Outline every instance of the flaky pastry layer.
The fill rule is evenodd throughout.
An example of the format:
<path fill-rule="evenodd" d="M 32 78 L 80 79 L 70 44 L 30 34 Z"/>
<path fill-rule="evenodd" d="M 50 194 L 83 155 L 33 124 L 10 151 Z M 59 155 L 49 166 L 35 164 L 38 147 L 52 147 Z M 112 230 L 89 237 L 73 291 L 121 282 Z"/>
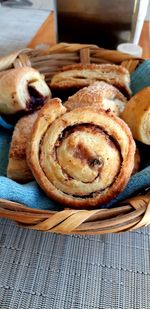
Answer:
<path fill-rule="evenodd" d="M 67 109 L 69 111 L 70 111 L 76 108 L 81 107 L 79 108 L 90 107 L 96 109 L 100 108 L 106 110 L 110 109 L 110 110 L 118 116 L 120 115 L 120 114 L 124 109 L 127 102 L 127 100 L 123 94 L 117 89 L 113 86 L 109 84 L 102 81 L 98 82 L 95 82 L 89 86 L 81 89 L 73 95 L 68 98 L 64 105 Z"/>
<path fill-rule="evenodd" d="M 0 78 L 0 114 L 12 114 L 16 113 L 20 111 L 33 111 L 44 105 L 44 103 L 47 99 L 51 97 L 51 93 L 49 88 L 44 80 L 44 77 L 36 70 L 30 67 L 24 67 L 20 68 L 13 69 L 9 71 Z"/>
<path fill-rule="evenodd" d="M 49 197 L 66 206 L 76 208 L 86 208 L 88 209 L 98 207 L 117 196 L 125 187 L 133 170 L 134 162 L 135 144 L 128 126 L 120 119 L 110 112 L 106 112 L 102 110 L 97 111 L 90 108 L 77 108 L 67 113 L 66 108 L 61 104 L 61 100 L 56 98 L 51 100 L 42 108 L 34 125 L 29 145 L 28 144 L 27 157 L 28 163 L 36 180 Z"/>
<path fill-rule="evenodd" d="M 148 145 L 150 145 L 150 87 L 146 87 L 140 91 L 132 97 L 126 105 L 125 109 L 121 115 L 122 119 L 127 123 L 131 130 L 134 138 Z"/>
<path fill-rule="evenodd" d="M 130 85 L 130 76 L 128 71 L 122 66 L 111 64 L 72 64 L 74 65 L 69 65 L 62 68 L 61 72 L 55 74 L 52 78 L 50 85 L 51 88 L 57 90 L 67 90 L 71 88 L 78 89 L 88 86 L 95 81 L 104 81 L 113 85 L 117 88 L 125 95 L 129 98 L 131 94 Z"/>
<path fill-rule="evenodd" d="M 32 114 L 22 117 L 18 122 L 15 127 L 13 134 L 9 152 L 9 160 L 7 170 L 7 177 L 8 177 L 16 181 L 24 183 L 30 181 L 34 178 L 30 169 L 27 163 L 26 156 L 26 152 L 27 144 L 29 141 L 33 125 L 37 117 L 38 113 L 38 111 L 37 111 Z"/>

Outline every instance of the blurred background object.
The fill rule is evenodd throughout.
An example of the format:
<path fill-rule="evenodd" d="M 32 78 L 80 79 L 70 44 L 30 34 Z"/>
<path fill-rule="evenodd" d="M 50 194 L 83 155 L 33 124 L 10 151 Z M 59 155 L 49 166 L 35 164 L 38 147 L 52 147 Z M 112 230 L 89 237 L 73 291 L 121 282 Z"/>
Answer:
<path fill-rule="evenodd" d="M 28 0 L 2 0 L 0 1 L 3 6 L 15 7 L 19 6 L 19 7 L 23 5 L 24 6 L 32 6 L 32 2 Z"/>
<path fill-rule="evenodd" d="M 71 0 L 56 0 L 57 12 L 58 36 L 58 41 L 62 41 L 84 43 L 96 44 L 103 47 L 112 49 L 116 48 L 118 44 L 126 42 L 133 42 L 137 45 L 140 36 L 143 24 L 146 14 L 149 0 L 108 0 L 110 1 L 102 0 Z"/>
<path fill-rule="evenodd" d="M 21 7 L 37 9 L 50 10 L 53 8 L 55 1 L 56 0 L 0 0 L 0 4 L 1 2 L 2 6 L 4 6 L 18 8 L 16 7 Z"/>
<path fill-rule="evenodd" d="M 0 55 L 4 55 L 6 51 L 10 50 L 10 52 L 19 49 L 24 48 L 25 45 L 31 48 L 47 48 L 47 46 L 52 45 L 56 43 L 56 15 L 55 0 L 0 0 L 0 29 L 4 29 L 0 33 Z M 11 38 L 15 35 L 16 40 Z M 18 22 L 19 24 L 19 29 L 18 26 Z"/>
<path fill-rule="evenodd" d="M 138 1 L 136 0 L 135 3 L 134 12 L 132 20 L 132 27 L 130 41 L 134 44 L 138 44 L 139 42 L 140 37 L 143 26 L 144 21 L 146 17 L 148 16 L 148 5 L 150 4 L 150 0 L 144 0 Z M 147 14 L 147 16 L 145 15 Z"/>
<path fill-rule="evenodd" d="M 149 52 L 149 44 L 150 40 L 149 31 L 150 9 L 150 0 L 81 0 L 11 0 L 0 0 L 0 27 L 2 30 L 0 36 L 0 54 L 5 54 L 4 46 L 11 50 L 18 48 L 22 48 L 24 46 L 23 41 L 29 46 L 35 47 L 35 44 L 40 45 L 37 42 L 37 34 L 44 38 L 44 44 L 49 44 L 46 42 L 56 42 L 56 38 L 51 40 L 52 33 L 56 35 L 58 42 L 62 41 L 70 43 L 85 43 L 96 44 L 102 47 L 112 49 L 116 49 L 119 44 L 124 43 L 132 43 L 140 45 L 143 44 L 143 39 L 147 41 L 147 50 L 144 51 L 146 59 Z M 47 21 L 48 16 L 54 11 L 54 17 Z M 16 30 L 17 19 L 19 20 L 21 26 Z M 143 36 L 141 33 L 144 19 L 148 20 L 144 23 Z M 16 41 L 12 40 L 12 38 L 14 31 L 16 36 Z M 44 28 L 44 37 L 43 34 L 43 26 Z M 139 40 L 140 34 L 142 39 Z M 30 42 L 33 37 L 32 43 Z"/>

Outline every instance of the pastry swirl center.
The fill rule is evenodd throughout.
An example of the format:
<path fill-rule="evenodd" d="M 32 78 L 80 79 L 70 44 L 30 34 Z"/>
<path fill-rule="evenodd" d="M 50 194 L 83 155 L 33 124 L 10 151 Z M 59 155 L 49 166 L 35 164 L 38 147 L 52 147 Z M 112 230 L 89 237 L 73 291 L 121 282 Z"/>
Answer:
<path fill-rule="evenodd" d="M 71 134 L 66 138 L 65 138 L 57 149 L 57 157 L 58 161 L 61 166 L 71 177 L 86 183 L 87 182 L 92 182 L 99 175 L 103 164 L 103 160 L 101 157 L 100 153 L 99 153 L 93 149 L 92 134 L 89 133 L 91 132 L 86 132 L 76 131 Z"/>
<path fill-rule="evenodd" d="M 103 190 L 112 184 L 120 170 L 121 164 L 121 158 L 119 149 L 113 140 L 100 128 L 92 124 L 90 125 L 82 124 L 84 125 L 78 125 L 67 127 L 58 138 L 51 153 L 47 154 L 43 151 L 41 153 L 41 164 L 46 174 L 47 174 L 47 169 L 43 163 L 45 160 L 43 154 L 47 158 L 49 166 L 49 171 L 48 176 L 56 187 L 65 193 L 75 195 L 86 196 L 96 191 Z"/>

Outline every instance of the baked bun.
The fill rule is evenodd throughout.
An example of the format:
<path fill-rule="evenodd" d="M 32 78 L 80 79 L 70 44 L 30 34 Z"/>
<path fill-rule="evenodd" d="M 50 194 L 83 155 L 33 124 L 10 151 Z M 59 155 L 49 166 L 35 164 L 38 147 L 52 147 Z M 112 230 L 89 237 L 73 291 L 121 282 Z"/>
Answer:
<path fill-rule="evenodd" d="M 89 108 L 78 108 L 68 112 L 62 104 L 60 99 L 56 98 L 46 103 L 40 111 L 33 128 L 27 152 L 27 157 L 28 163 L 36 180 L 48 196 L 58 202 L 68 207 L 89 209 L 101 206 L 117 196 L 123 190 L 127 183 L 133 170 L 134 162 L 135 144 L 129 128 L 120 118 L 116 117 L 113 113 L 102 110 L 98 112 Z"/>
<path fill-rule="evenodd" d="M 129 100 L 122 114 L 121 115 L 122 119 L 127 123 L 131 130 L 134 138 L 144 143 L 145 144 L 150 145 L 150 87 L 146 87 L 140 91 Z"/>
<path fill-rule="evenodd" d="M 27 182 L 33 180 L 34 178 L 30 170 L 26 160 L 26 149 L 31 133 L 32 128 L 38 114 L 38 111 L 35 112 L 29 115 L 25 116 L 20 119 L 16 125 L 14 130 L 10 147 L 9 156 L 9 160 L 7 170 L 7 177 L 19 182 Z"/>
<path fill-rule="evenodd" d="M 72 89 L 72 93 L 86 86 L 88 86 L 95 81 L 104 81 L 113 85 L 117 88 L 128 98 L 131 96 L 130 83 L 130 76 L 128 71 L 123 66 L 108 64 L 72 64 L 74 65 L 69 65 L 62 68 L 61 72 L 54 75 L 51 80 L 50 87 L 54 90 L 59 92 L 68 90 L 67 91 Z"/>
<path fill-rule="evenodd" d="M 28 111 L 35 110 L 42 106 L 47 99 L 51 97 L 51 93 L 49 88 L 44 80 L 43 76 L 36 70 L 30 67 L 23 67 L 21 68 L 13 69 L 3 75 L 0 79 L 0 114 L 13 114 L 20 111 Z"/>
<path fill-rule="evenodd" d="M 118 117 L 120 114 L 124 109 L 127 102 L 127 100 L 123 94 L 117 89 L 113 86 L 102 81 L 98 82 L 95 82 L 89 86 L 81 89 L 72 96 L 68 98 L 64 105 L 67 109 L 69 111 L 79 107 L 81 108 L 88 107 L 99 109 L 100 108 L 106 110 L 110 109 L 113 113 L 114 112 Z"/>

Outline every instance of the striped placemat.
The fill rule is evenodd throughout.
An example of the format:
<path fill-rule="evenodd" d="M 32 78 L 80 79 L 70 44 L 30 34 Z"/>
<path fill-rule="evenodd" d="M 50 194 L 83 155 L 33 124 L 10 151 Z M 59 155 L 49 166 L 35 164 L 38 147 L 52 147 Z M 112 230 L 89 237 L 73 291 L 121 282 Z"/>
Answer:
<path fill-rule="evenodd" d="M 3 309 L 150 309 L 150 295 L 149 291 L 150 281 L 150 261 L 149 257 L 150 229 L 149 227 L 132 232 L 128 232 L 121 234 L 114 234 L 91 236 L 69 235 L 69 236 L 46 233 L 28 230 L 17 226 L 9 220 L 0 219 L 0 308 Z"/>

